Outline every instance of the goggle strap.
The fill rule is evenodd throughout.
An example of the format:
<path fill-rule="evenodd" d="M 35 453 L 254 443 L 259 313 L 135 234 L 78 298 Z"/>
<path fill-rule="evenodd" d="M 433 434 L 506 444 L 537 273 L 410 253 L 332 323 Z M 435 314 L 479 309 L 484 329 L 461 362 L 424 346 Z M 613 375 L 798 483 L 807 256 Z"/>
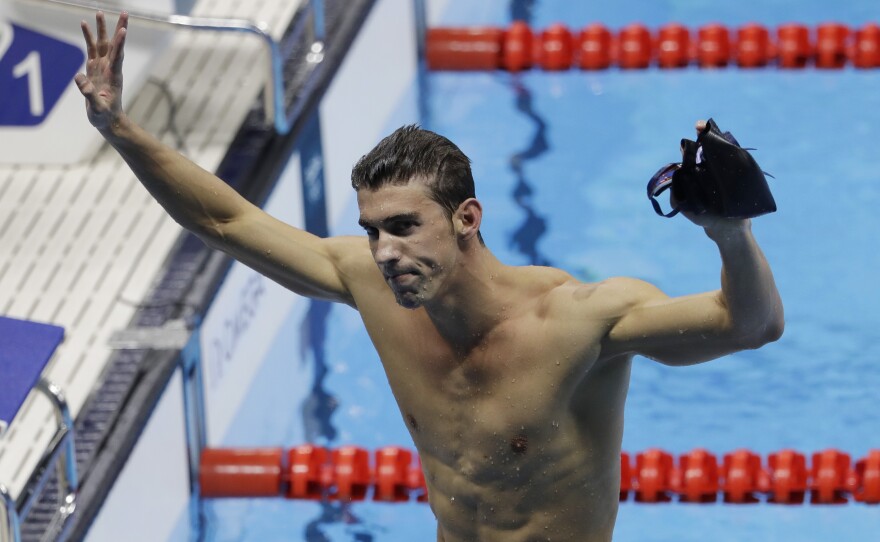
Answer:
<path fill-rule="evenodd" d="M 660 216 L 664 217 L 669 218 L 673 217 L 679 213 L 680 209 L 676 208 L 666 214 L 664 214 L 659 203 L 655 197 L 661 194 L 668 189 L 670 185 L 665 187 L 656 193 L 649 196 L 652 205 L 656 213 Z"/>

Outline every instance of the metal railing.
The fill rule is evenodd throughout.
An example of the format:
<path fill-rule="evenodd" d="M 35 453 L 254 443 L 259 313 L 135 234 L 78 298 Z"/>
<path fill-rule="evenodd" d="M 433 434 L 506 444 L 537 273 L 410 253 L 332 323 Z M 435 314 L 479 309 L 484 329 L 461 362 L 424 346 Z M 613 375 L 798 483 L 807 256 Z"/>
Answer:
<path fill-rule="evenodd" d="M 41 377 L 35 388 L 46 396 L 52 403 L 58 428 L 32 474 L 26 486 L 17 499 L 13 499 L 6 487 L 0 485 L 0 496 L 5 514 L 5 520 L 0 526 L 0 542 L 19 542 L 21 538 L 21 524 L 48 481 L 52 464 L 57 465 L 60 497 L 57 511 L 63 524 L 73 513 L 76 507 L 76 499 L 79 488 L 76 460 L 74 436 L 74 423 L 63 393 L 59 387 Z"/>
<path fill-rule="evenodd" d="M 0 499 L 2 499 L 2 506 L 0 506 L 0 514 L 2 514 L 2 522 L 0 522 L 0 541 L 9 542 L 17 542 L 21 539 L 20 530 L 20 517 L 18 513 L 16 502 L 12 497 L 10 493 L 4 485 L 0 484 Z"/>
<path fill-rule="evenodd" d="M 264 93 L 264 107 L 266 114 L 266 122 L 273 125 L 276 132 L 283 135 L 288 133 L 302 108 L 299 104 L 294 104 L 289 113 L 284 102 L 285 90 L 283 71 L 283 59 L 279 43 L 269 32 L 267 23 L 241 19 L 202 17 L 173 14 L 160 14 L 135 11 L 128 11 L 130 19 L 140 21 L 151 25 L 181 27 L 192 30 L 247 33 L 260 37 L 266 49 L 266 59 L 268 78 Z M 306 60 L 311 72 L 323 61 L 326 35 L 323 0 L 309 0 L 312 17 L 312 41 Z M 108 14 L 118 15 L 122 12 L 115 7 L 102 5 L 99 1 L 89 4 L 66 0 L 14 0 L 21 3 L 91 13 L 100 10 Z M 295 39 L 303 36 L 294 36 Z"/>
<path fill-rule="evenodd" d="M 57 539 L 63 540 L 66 536 L 66 526 L 76 509 L 79 486 L 74 441 L 74 423 L 61 390 L 51 383 L 42 380 L 34 387 L 52 400 L 58 429 L 18 497 L 14 498 L 8 488 L 0 484 L 0 542 L 20 542 L 23 523 L 49 481 L 52 465 L 58 465 L 59 498 L 55 520 L 62 525 Z M 195 17 L 186 15 L 149 13 L 131 10 L 127 12 L 131 20 L 154 26 L 180 28 L 190 30 L 245 33 L 258 37 L 264 45 L 267 79 L 263 94 L 266 123 L 282 136 L 288 134 L 304 108 L 307 92 L 300 93 L 288 109 L 285 99 L 284 62 L 281 43 L 271 34 L 265 22 L 231 18 Z M 307 44 L 305 63 L 299 72 L 304 90 L 313 87 L 324 59 L 326 34 L 324 0 L 308 0 L 312 24 L 296 25 L 286 41 Z M 99 1 L 87 3 L 70 0 L 12 0 L 21 4 L 75 12 L 93 14 L 99 10 L 116 17 L 123 12 L 117 7 Z M 195 416 L 204 416 L 201 412 L 194 411 Z M 202 419 L 200 426 L 205 427 Z"/>

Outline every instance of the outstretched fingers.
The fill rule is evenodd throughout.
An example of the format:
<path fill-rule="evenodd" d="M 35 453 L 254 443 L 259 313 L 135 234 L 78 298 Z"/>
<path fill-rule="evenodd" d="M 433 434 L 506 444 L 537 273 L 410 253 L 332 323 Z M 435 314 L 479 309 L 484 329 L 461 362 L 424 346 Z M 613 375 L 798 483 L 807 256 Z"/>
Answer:
<path fill-rule="evenodd" d="M 97 43 L 97 52 L 99 56 L 105 56 L 109 50 L 109 46 L 105 18 L 103 11 L 98 11 L 96 15 L 96 21 L 98 38 Z"/>
<path fill-rule="evenodd" d="M 127 11 L 122 11 L 118 19 L 115 31 L 116 35 L 122 29 L 127 28 L 128 24 L 128 20 L 129 16 Z"/>
<path fill-rule="evenodd" d="M 87 58 L 90 60 L 94 60 L 97 55 L 95 41 L 88 24 L 84 19 L 81 23 L 81 27 L 84 38 L 86 44 L 87 52 Z"/>
<path fill-rule="evenodd" d="M 96 41 L 86 20 L 81 21 L 81 28 L 87 48 L 87 57 L 90 61 L 106 55 L 112 67 L 117 67 L 123 56 L 129 16 L 127 12 L 122 12 L 117 22 L 116 28 L 111 42 L 108 38 L 105 16 L 101 10 L 96 13 L 96 22 L 98 37 Z"/>
<path fill-rule="evenodd" d="M 124 54 L 124 47 L 127 35 L 128 14 L 124 11 L 119 17 L 110 50 L 109 55 L 109 61 L 112 71 L 117 74 L 121 72 L 121 67 Z"/>
<path fill-rule="evenodd" d="M 85 20 L 81 25 L 86 44 L 88 59 L 86 66 L 86 73 L 77 74 L 74 79 L 76 84 L 86 101 L 88 116 L 92 125 L 99 129 L 108 129 L 122 114 L 121 98 L 122 88 L 122 64 L 127 34 L 128 14 L 123 12 L 120 16 L 112 36 L 108 36 L 108 32 L 104 13 L 99 10 L 96 14 L 97 40 Z"/>

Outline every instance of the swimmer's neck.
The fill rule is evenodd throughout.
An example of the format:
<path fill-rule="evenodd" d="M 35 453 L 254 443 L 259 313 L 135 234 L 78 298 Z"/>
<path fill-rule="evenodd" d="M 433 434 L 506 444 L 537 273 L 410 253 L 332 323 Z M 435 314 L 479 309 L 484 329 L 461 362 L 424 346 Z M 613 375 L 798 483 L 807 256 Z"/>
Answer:
<path fill-rule="evenodd" d="M 443 287 L 434 298 L 424 305 L 425 310 L 439 332 L 454 349 L 464 354 L 480 344 L 484 339 L 500 322 L 509 317 L 512 304 L 513 286 L 512 268 L 502 263 L 486 247 L 480 247 L 464 255 L 452 270 Z"/>

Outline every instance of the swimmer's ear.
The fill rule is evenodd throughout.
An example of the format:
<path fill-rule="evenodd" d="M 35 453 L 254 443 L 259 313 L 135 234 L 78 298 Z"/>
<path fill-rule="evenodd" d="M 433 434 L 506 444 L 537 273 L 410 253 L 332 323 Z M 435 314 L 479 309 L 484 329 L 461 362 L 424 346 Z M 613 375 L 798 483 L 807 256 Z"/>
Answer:
<path fill-rule="evenodd" d="M 482 208 L 480 203 L 474 198 L 469 198 L 461 203 L 452 218 L 454 230 L 457 237 L 462 240 L 466 240 L 477 236 L 481 224 L 482 216 Z"/>

